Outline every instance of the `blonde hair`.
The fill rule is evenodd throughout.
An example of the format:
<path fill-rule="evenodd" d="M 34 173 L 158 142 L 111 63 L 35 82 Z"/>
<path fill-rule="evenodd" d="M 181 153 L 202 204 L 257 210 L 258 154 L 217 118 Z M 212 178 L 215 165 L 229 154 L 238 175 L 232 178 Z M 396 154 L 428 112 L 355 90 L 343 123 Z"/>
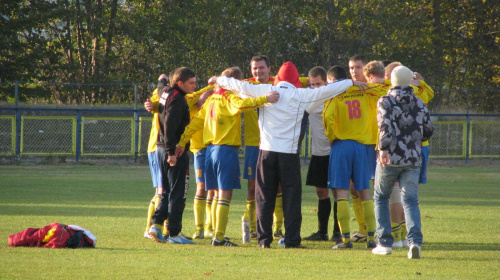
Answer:
<path fill-rule="evenodd" d="M 363 69 L 363 73 L 365 77 L 368 77 L 369 75 L 370 74 L 378 78 L 384 78 L 385 71 L 383 63 L 380 61 L 371 61 L 365 65 Z"/>
<path fill-rule="evenodd" d="M 385 67 L 385 73 L 388 75 L 389 79 L 391 74 L 394 69 L 395 68 L 399 66 L 403 66 L 402 63 L 395 61 L 397 62 L 393 62 L 389 64 Z"/>
<path fill-rule="evenodd" d="M 238 67 L 232 67 L 225 69 L 221 74 L 221 76 L 231 77 L 240 80 L 242 80 L 243 76 L 241 69 Z"/>

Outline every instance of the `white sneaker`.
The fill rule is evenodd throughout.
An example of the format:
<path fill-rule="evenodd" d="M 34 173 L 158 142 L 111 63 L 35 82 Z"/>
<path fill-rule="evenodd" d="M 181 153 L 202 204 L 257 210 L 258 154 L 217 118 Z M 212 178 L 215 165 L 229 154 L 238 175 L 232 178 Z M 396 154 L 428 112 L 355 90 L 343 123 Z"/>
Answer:
<path fill-rule="evenodd" d="M 153 238 L 149 233 L 150 232 L 146 231 L 144 233 L 144 238 L 150 239 L 154 239 Z"/>
<path fill-rule="evenodd" d="M 376 246 L 376 247 L 372 249 L 372 253 L 374 254 L 383 255 L 388 255 L 392 254 L 392 248 L 390 247 L 386 247 L 380 245 L 380 244 Z"/>
<path fill-rule="evenodd" d="M 406 239 L 401 241 L 403 242 L 402 243 L 403 247 L 408 248 L 409 246 L 408 240 Z"/>
<path fill-rule="evenodd" d="M 412 244 L 409 249 L 408 256 L 409 259 L 420 259 L 421 257 L 421 249 L 420 245 L 414 244 Z"/>
<path fill-rule="evenodd" d="M 392 248 L 402 248 L 403 246 L 403 241 L 399 240 L 400 241 L 397 241 L 393 243 Z"/>
<path fill-rule="evenodd" d="M 367 240 L 367 235 L 362 234 L 358 232 L 354 232 L 352 236 L 350 238 L 352 242 L 366 242 Z"/>
<path fill-rule="evenodd" d="M 278 246 L 283 247 L 285 246 L 285 242 L 284 238 L 280 238 L 282 239 L 279 239 L 278 244 Z"/>

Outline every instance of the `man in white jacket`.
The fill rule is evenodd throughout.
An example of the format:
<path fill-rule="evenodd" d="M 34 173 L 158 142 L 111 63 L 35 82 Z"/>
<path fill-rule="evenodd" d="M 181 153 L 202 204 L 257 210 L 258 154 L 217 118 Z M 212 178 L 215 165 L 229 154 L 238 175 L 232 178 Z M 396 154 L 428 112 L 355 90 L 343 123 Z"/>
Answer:
<path fill-rule="evenodd" d="M 273 84 L 261 84 L 257 85 L 225 77 L 212 77 L 208 83 L 217 82 L 221 87 L 232 91 L 243 98 L 262 96 L 274 91 L 278 92 L 280 96 L 278 103 L 262 105 L 259 114 L 259 125 L 261 136 L 259 157 L 257 165 L 256 199 L 257 231 L 259 246 L 269 248 L 273 240 L 272 230 L 273 214 L 278 187 L 281 183 L 283 193 L 283 202 L 285 231 L 286 233 L 284 242 L 286 248 L 302 248 L 300 233 L 302 219 L 301 210 L 301 185 L 300 160 L 297 152 L 301 121 L 303 117 L 304 110 L 310 112 L 330 98 L 342 93 L 351 86 L 356 85 L 363 87 L 367 84 L 347 80 L 341 81 L 317 88 L 300 88 L 299 74 L 295 66 L 290 62 L 286 62 L 280 68 Z"/>

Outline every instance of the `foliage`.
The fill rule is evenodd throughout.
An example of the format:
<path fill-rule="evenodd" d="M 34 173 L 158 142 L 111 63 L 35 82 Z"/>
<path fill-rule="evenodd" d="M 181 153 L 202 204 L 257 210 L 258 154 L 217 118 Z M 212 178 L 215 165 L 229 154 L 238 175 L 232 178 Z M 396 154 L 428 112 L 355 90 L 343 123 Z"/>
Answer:
<path fill-rule="evenodd" d="M 0 43 L 0 83 L 16 81 L 31 81 L 86 84 L 126 82 L 143 84 L 140 88 L 141 100 L 149 94 L 149 87 L 144 84 L 153 82 L 159 74 L 170 71 L 179 66 L 189 66 L 199 75 L 200 82 L 230 66 L 240 66 L 246 76 L 250 75 L 248 63 L 253 55 L 260 53 L 270 56 L 274 72 L 285 60 L 293 61 L 304 76 L 312 66 L 321 65 L 327 68 L 336 64 L 346 66 L 348 58 L 359 53 L 367 55 L 370 59 L 400 61 L 414 70 L 420 72 L 437 92 L 435 106 L 444 105 L 447 99 L 459 103 L 461 98 L 450 96 L 446 89 L 485 89 L 470 93 L 473 107 L 480 111 L 497 111 L 500 97 L 500 33 L 499 29 L 500 7 L 493 0 L 440 1 L 434 0 L 412 1 L 385 0 L 251 1 L 206 1 L 202 0 L 170 1 L 151 0 L 105 1 L 53 1 L 23 0 L 19 1 L 5 1 L 0 6 L 0 33 L 3 39 Z M 79 87 L 75 90 L 67 90 L 56 85 L 43 87 L 42 92 L 22 95 L 24 100 L 43 99 L 49 102 L 70 103 L 106 103 L 130 101 L 129 94 L 111 92 L 102 87 Z M 13 93 L 0 89 L 0 101 Z"/>

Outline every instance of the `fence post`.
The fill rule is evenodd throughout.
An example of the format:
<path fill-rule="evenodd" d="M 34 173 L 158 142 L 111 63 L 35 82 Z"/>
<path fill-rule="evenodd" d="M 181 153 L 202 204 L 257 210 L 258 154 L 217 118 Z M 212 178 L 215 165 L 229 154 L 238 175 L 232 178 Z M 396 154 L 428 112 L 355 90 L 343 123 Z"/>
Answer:
<path fill-rule="evenodd" d="M 16 126 L 15 147 L 15 157 L 16 161 L 18 161 L 20 157 L 20 143 L 21 123 L 21 119 L 19 110 L 18 105 L 19 84 L 19 83 L 20 82 L 16 81 L 15 82 L 15 114 Z"/>
<path fill-rule="evenodd" d="M 134 162 L 137 162 L 138 156 L 138 152 L 139 132 L 139 115 L 137 110 L 138 88 L 138 84 L 135 84 L 134 87 L 134 109 L 135 129 L 135 153 L 135 157 Z"/>
<path fill-rule="evenodd" d="M 80 110 L 77 110 L 77 118 L 76 137 L 76 159 L 75 157 L 76 162 L 79 162 L 79 157 L 81 153 L 81 115 Z"/>
<path fill-rule="evenodd" d="M 469 93 L 466 89 L 466 142 L 465 163 L 468 163 L 469 154 L 470 140 L 470 126 L 469 107 Z"/>

